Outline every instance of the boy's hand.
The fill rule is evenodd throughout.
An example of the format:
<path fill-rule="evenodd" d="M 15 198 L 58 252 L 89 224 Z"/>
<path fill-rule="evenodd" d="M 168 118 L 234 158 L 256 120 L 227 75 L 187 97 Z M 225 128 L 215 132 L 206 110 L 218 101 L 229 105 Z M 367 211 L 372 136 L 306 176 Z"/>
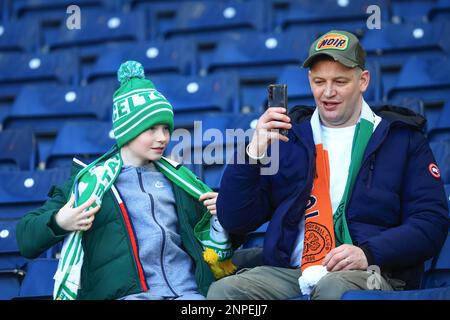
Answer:
<path fill-rule="evenodd" d="M 55 218 L 56 223 L 63 229 L 69 231 L 86 231 L 90 229 L 95 218 L 95 214 L 99 211 L 100 207 L 101 206 L 97 206 L 86 211 L 85 210 L 91 206 L 95 201 L 94 196 L 85 203 L 77 208 L 73 208 L 75 200 L 75 196 L 73 194 L 69 200 L 59 211 L 56 215 Z"/>
<path fill-rule="evenodd" d="M 216 215 L 217 214 L 216 207 L 216 203 L 218 195 L 218 193 L 214 192 L 207 192 L 200 196 L 199 201 L 204 203 L 202 204 L 209 210 L 212 215 Z"/>

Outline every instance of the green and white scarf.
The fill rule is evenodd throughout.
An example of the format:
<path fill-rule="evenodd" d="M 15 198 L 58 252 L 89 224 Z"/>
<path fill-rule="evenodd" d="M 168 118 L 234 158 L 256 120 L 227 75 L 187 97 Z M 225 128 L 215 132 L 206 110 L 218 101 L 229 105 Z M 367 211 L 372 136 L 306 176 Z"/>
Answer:
<path fill-rule="evenodd" d="M 350 199 L 357 176 L 360 170 L 367 145 L 372 135 L 376 128 L 377 117 L 367 104 L 365 101 L 363 101 L 360 119 L 356 126 L 352 146 L 351 159 L 348 173 L 348 177 L 342 198 L 333 216 L 335 235 L 336 247 L 344 243 L 349 244 L 353 243 L 348 229 L 347 222 L 345 217 L 348 203 Z"/>
<path fill-rule="evenodd" d="M 309 205 L 305 213 L 304 242 L 301 264 L 302 275 L 299 279 L 299 285 L 303 294 L 309 294 L 314 286 L 327 272 L 322 263 L 327 254 L 334 248 L 344 244 L 353 244 L 346 220 L 346 211 L 354 186 L 357 176 L 360 170 L 367 145 L 377 125 L 381 119 L 375 115 L 365 101 L 363 100 L 360 118 L 356 125 L 352 144 L 351 157 L 344 193 L 334 215 L 332 209 L 330 191 L 330 173 L 328 149 L 326 142 L 322 138 L 322 127 L 317 107 L 310 121 L 316 150 L 315 165 L 316 169 L 311 196 L 316 200 Z"/>
<path fill-rule="evenodd" d="M 104 195 L 111 187 L 119 175 L 123 164 L 120 154 L 116 146 L 104 155 L 80 171 L 76 177 L 72 191 L 75 195 L 75 207 L 80 206 L 94 195 L 97 200 L 88 210 L 101 204 Z M 230 260 L 233 253 L 227 232 L 221 226 L 216 216 L 211 214 L 205 208 L 205 213 L 194 229 L 194 233 L 204 250 L 204 259 L 209 265 L 216 279 L 233 273 L 236 268 Z M 71 233 L 65 238 L 57 270 L 54 276 L 55 282 L 53 296 L 55 300 L 76 300 L 80 284 L 81 272 L 84 255 L 82 244 L 83 231 L 78 231 Z M 212 190 L 195 176 L 189 169 L 169 159 L 163 157 L 158 161 L 154 162 L 157 168 L 171 181 L 197 200 L 203 194 Z"/>

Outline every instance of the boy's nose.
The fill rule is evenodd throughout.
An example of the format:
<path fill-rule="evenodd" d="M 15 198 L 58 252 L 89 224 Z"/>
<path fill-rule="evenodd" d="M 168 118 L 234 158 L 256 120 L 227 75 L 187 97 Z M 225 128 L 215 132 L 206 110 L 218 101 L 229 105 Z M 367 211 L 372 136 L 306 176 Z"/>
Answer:
<path fill-rule="evenodd" d="M 163 129 L 161 129 L 157 131 L 157 136 L 156 138 L 158 142 L 166 142 L 167 140 L 167 138 Z"/>

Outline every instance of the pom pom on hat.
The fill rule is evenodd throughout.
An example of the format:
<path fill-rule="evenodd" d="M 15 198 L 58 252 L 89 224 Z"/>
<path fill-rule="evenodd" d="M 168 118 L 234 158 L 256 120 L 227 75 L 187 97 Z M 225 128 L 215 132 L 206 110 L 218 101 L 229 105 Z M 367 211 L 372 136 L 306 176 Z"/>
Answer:
<path fill-rule="evenodd" d="M 145 77 L 144 69 L 141 63 L 134 61 L 130 60 L 125 62 L 121 64 L 117 72 L 117 76 L 118 80 L 121 84 L 122 85 L 128 81 L 133 78 L 139 78 L 144 79 Z"/>

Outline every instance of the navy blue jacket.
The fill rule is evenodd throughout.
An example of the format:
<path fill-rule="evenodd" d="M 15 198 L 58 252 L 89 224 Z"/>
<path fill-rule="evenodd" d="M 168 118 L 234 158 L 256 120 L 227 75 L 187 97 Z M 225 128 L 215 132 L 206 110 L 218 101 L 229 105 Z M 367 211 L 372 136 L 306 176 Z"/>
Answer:
<path fill-rule="evenodd" d="M 370 140 L 346 212 L 346 218 L 353 244 L 363 249 L 370 265 L 378 265 L 382 271 L 406 282 L 406 289 L 419 288 L 424 261 L 438 254 L 446 238 L 449 225 L 447 202 L 442 180 L 432 175 L 429 167 L 435 160 L 428 143 L 420 129 L 425 122 L 423 118 L 406 109 L 386 107 L 381 110 L 374 110 L 382 119 Z M 219 221 L 225 229 L 234 234 L 245 234 L 255 230 L 264 223 L 269 221 L 264 243 L 264 263 L 270 266 L 290 267 L 290 258 L 298 232 L 298 226 L 304 215 L 306 204 L 312 188 L 315 162 L 315 148 L 310 121 L 312 109 L 294 108 L 290 114 L 293 126 L 289 133 L 289 143 L 280 142 L 280 161 L 278 174 L 272 175 L 260 175 L 261 164 L 230 164 L 226 167 L 221 183 L 217 204 Z"/>

